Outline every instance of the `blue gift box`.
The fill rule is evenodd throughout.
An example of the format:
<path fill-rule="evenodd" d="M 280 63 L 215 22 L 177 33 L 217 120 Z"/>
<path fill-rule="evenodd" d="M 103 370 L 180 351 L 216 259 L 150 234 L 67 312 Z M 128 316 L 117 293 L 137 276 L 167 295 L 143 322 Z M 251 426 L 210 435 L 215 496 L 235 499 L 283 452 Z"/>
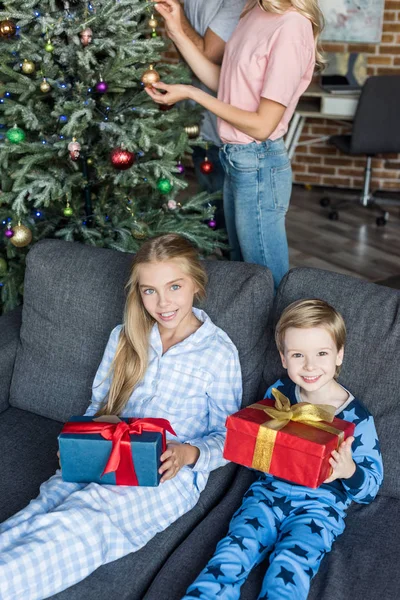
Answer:
<path fill-rule="evenodd" d="M 112 450 L 112 441 L 104 438 L 100 433 L 65 433 L 61 432 L 58 438 L 59 442 L 61 468 L 63 480 L 70 482 L 93 482 L 104 484 L 117 485 L 116 471 L 102 475 Z M 160 457 L 162 453 L 162 440 L 164 435 L 160 432 L 144 431 L 139 434 L 129 434 L 132 459 L 139 486 L 155 487 L 159 485 L 161 476 L 158 472 L 160 465 Z M 79 416 L 69 418 L 69 423 L 78 422 L 84 423 L 93 421 L 92 417 Z M 128 418 L 120 420 L 128 422 Z"/>

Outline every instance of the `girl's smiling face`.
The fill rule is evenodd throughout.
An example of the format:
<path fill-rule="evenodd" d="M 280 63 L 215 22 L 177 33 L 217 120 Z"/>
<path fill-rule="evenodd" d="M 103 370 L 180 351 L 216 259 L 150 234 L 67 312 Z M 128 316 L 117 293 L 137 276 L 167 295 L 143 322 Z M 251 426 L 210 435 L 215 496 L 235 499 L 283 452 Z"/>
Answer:
<path fill-rule="evenodd" d="M 195 318 L 192 311 L 194 295 L 198 290 L 193 281 L 183 270 L 178 261 L 168 260 L 160 262 L 147 263 L 139 266 L 139 286 L 142 302 L 147 311 L 158 324 L 160 329 L 175 331 L 176 335 L 184 334 L 187 329 Z"/>
<path fill-rule="evenodd" d="M 328 331 L 323 327 L 301 328 L 291 327 L 286 330 L 284 341 L 284 352 L 280 354 L 283 366 L 287 369 L 290 379 L 306 391 L 311 392 L 319 390 L 334 379 L 337 366 L 342 365 L 344 349 L 337 350 L 336 344 Z"/>

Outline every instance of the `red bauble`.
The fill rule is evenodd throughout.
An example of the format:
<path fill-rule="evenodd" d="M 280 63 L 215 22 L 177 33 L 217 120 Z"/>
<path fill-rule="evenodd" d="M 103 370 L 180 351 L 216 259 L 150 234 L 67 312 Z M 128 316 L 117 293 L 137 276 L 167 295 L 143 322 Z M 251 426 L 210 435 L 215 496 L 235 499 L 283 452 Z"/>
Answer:
<path fill-rule="evenodd" d="M 116 169 L 123 170 L 129 169 L 133 165 L 135 161 L 135 155 L 134 153 L 122 148 L 116 148 L 111 152 L 110 159 L 112 164 Z"/>
<path fill-rule="evenodd" d="M 203 174 L 207 174 L 211 173 L 214 169 L 214 166 L 212 162 L 211 163 L 207 157 L 206 157 L 204 161 L 200 164 L 200 169 Z"/>
<path fill-rule="evenodd" d="M 159 104 L 159 110 L 165 112 L 166 112 L 174 108 L 175 104 L 169 104 L 171 105 L 163 104 Z"/>

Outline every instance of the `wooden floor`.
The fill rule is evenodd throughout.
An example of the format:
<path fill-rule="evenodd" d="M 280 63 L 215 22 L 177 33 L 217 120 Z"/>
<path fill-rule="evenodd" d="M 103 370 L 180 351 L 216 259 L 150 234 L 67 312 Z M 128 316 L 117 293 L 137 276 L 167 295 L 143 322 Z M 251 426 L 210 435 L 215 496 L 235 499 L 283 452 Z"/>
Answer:
<path fill-rule="evenodd" d="M 375 220 L 378 213 L 356 204 L 339 211 L 339 221 L 330 221 L 327 216 L 329 209 L 320 207 L 319 200 L 325 193 L 324 188 L 305 189 L 297 184 L 293 189 L 291 205 L 287 215 L 287 230 L 290 253 L 290 267 L 302 266 L 315 267 L 352 275 L 372 281 L 377 281 L 400 275 L 400 207 L 386 207 L 390 214 L 389 222 L 383 227 L 377 227 Z"/>

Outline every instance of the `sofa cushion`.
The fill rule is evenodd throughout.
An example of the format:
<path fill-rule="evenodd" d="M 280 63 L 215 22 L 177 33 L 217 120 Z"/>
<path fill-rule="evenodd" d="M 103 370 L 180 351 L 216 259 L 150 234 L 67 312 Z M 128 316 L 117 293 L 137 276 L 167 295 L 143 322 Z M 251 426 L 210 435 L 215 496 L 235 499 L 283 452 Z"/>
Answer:
<path fill-rule="evenodd" d="M 400 354 L 400 292 L 348 276 L 317 269 L 299 268 L 289 272 L 280 285 L 274 304 L 271 321 L 271 327 L 275 325 L 284 308 L 293 301 L 303 298 L 317 297 L 327 301 L 342 313 L 346 323 L 348 334 L 343 366 L 339 381 L 365 404 L 374 417 L 380 441 L 384 465 L 384 481 L 380 493 L 400 498 L 400 483 L 397 440 L 400 427 L 399 376 Z M 270 342 L 266 356 L 261 393 L 284 373 L 270 330 L 269 338 Z"/>
<path fill-rule="evenodd" d="M 11 387 L 10 405 L 64 422 L 71 415 L 84 413 L 91 396 L 91 385 L 112 328 L 121 321 L 124 302 L 124 287 L 130 271 L 132 255 L 110 250 L 89 247 L 81 244 L 54 240 L 45 240 L 34 245 L 27 257 L 23 314 L 20 340 Z M 238 348 L 243 372 L 245 402 L 249 402 L 255 395 L 259 385 L 267 339 L 265 335 L 268 315 L 272 304 L 273 292 L 272 278 L 268 270 L 260 266 L 241 263 L 234 264 L 215 261 L 204 261 L 209 276 L 208 295 L 204 308 L 214 322 L 226 331 Z"/>

